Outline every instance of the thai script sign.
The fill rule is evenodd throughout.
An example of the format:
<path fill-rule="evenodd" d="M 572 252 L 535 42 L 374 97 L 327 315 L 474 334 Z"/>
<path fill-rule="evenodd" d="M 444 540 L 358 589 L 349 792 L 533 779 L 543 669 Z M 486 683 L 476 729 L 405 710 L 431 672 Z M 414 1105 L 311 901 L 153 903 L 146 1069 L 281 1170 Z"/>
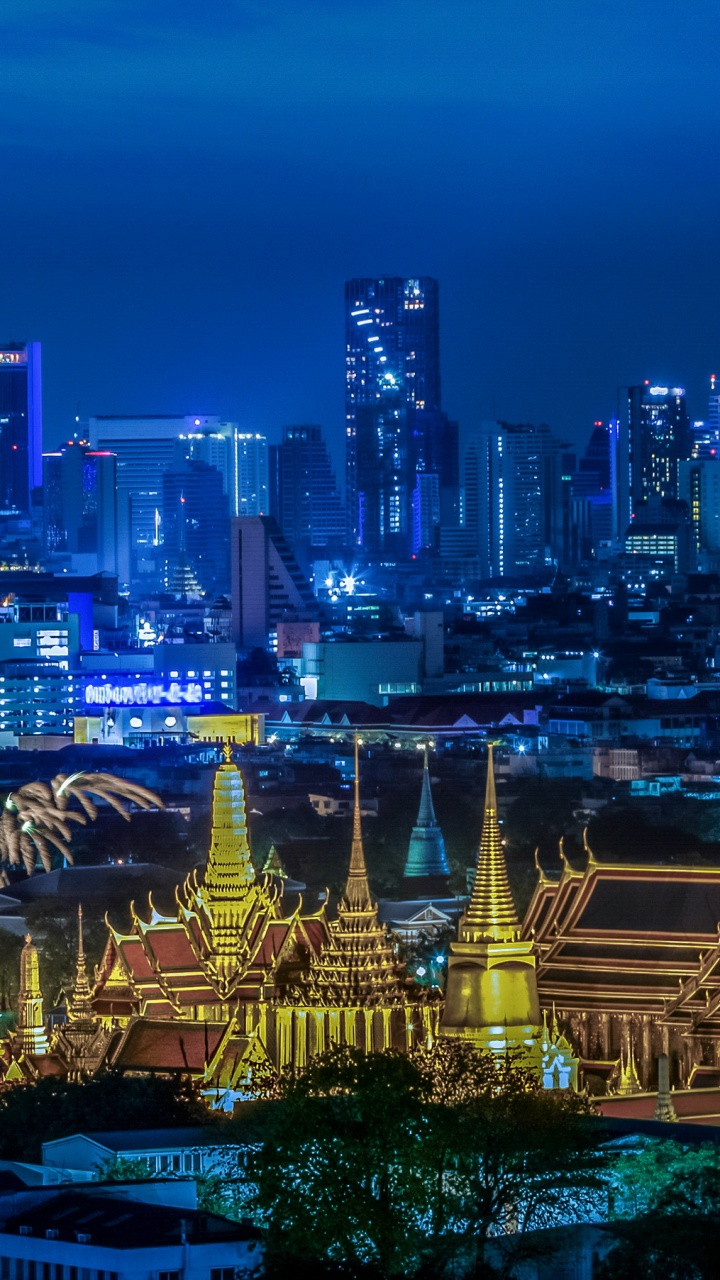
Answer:
<path fill-rule="evenodd" d="M 117 684 L 107 681 L 102 683 L 88 683 L 85 688 L 85 701 L 88 706 L 141 706 L 191 704 L 197 704 L 203 701 L 202 687 L 200 683 L 192 683 L 182 684 L 175 682 L 165 685 L 161 683 L 137 682 L 130 684 Z"/>

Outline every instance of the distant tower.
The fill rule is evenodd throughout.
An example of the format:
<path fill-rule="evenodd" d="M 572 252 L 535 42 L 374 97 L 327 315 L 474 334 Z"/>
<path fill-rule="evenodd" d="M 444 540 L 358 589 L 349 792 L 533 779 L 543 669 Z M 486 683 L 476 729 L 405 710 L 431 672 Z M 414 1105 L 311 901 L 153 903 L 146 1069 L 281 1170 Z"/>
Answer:
<path fill-rule="evenodd" d="M 41 344 L 37 342 L 16 343 L 0 346 L 0 509 L 29 512 L 32 504 L 32 490 L 42 486 Z"/>
<path fill-rule="evenodd" d="M 403 894 L 412 899 L 430 896 L 446 897 L 449 893 L 449 871 L 443 835 L 435 815 L 432 797 L 427 748 L 425 754 L 421 795 L 418 817 L 410 838 L 404 873 Z"/>
<path fill-rule="evenodd" d="M 330 456 L 319 425 L 306 424 L 284 427 L 282 443 L 270 449 L 270 510 L 297 556 L 311 560 L 315 549 L 340 549 L 346 544 L 346 516 L 340 498 Z"/>
<path fill-rule="evenodd" d="M 578 1062 L 558 1028 L 549 1037 L 540 1012 L 533 942 L 520 940 L 520 925 L 513 901 L 498 822 L 492 746 L 489 746 L 484 817 L 475 882 L 468 908 L 460 920 L 458 941 L 450 944 L 445 1007 L 441 1022 L 440 1035 L 464 1039 L 476 1048 L 497 1053 L 518 1052 L 522 1064 L 536 1070 L 548 1088 L 575 1086 Z"/>
<path fill-rule="evenodd" d="M 49 1053 L 49 1044 L 45 1030 L 43 1014 L 43 999 L 40 986 L 38 953 L 32 942 L 32 936 L 27 934 L 20 958 L 20 977 L 18 1039 L 20 1047 L 25 1053 L 38 1056 Z"/>
<path fill-rule="evenodd" d="M 438 282 L 430 277 L 404 278 L 390 276 L 378 279 L 362 278 L 345 283 L 346 366 L 346 496 L 351 539 L 371 554 L 388 553 L 407 556 L 411 550 L 413 527 L 412 501 L 418 472 L 440 472 L 440 487 L 457 485 L 457 427 L 441 413 Z"/>

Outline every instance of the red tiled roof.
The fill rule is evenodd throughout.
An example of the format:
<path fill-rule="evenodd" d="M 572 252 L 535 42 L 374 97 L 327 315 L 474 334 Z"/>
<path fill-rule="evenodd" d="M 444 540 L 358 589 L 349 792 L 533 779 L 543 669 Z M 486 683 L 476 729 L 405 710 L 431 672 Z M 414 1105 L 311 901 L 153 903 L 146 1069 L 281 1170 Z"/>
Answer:
<path fill-rule="evenodd" d="M 131 1023 L 114 1057 L 113 1065 L 120 1069 L 179 1070 L 202 1071 L 206 1063 L 216 1052 L 226 1029 L 223 1023 L 196 1023 L 139 1019 Z"/>
<path fill-rule="evenodd" d="M 174 969 L 192 969 L 197 967 L 197 961 L 184 928 L 179 924 L 171 928 L 165 926 L 148 929 L 145 936 L 150 949 L 157 960 L 159 969 L 163 972 Z"/>

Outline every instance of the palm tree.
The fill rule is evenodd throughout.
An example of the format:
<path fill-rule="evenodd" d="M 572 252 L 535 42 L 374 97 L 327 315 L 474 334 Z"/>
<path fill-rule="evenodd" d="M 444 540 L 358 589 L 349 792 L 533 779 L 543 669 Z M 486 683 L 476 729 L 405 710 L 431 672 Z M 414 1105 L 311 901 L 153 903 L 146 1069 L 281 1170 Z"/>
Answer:
<path fill-rule="evenodd" d="M 60 852 L 69 863 L 73 861 L 69 846 L 73 832 L 73 824 L 82 825 L 97 818 L 98 808 L 92 796 L 109 805 L 129 821 L 131 815 L 126 805 L 136 805 L 141 808 L 164 807 L 161 799 L 146 788 L 108 773 L 79 773 L 58 774 L 49 782 L 33 782 L 22 786 L 7 796 L 0 819 L 0 864 L 15 866 L 24 865 L 26 872 L 32 874 L 39 860 L 46 872 L 52 869 L 53 851 Z M 6 872 L 0 870 L 0 878 L 7 882 Z"/>

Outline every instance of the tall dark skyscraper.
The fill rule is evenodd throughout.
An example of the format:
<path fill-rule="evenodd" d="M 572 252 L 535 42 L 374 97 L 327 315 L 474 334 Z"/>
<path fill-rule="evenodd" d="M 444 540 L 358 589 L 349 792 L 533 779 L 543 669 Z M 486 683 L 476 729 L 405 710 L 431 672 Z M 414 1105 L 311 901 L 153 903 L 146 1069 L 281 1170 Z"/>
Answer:
<path fill-rule="evenodd" d="M 46 550 L 49 554 L 66 553 L 75 558 L 89 572 L 117 573 L 117 504 L 115 455 L 107 451 L 89 450 L 84 443 L 71 441 L 43 457 L 43 513 Z"/>
<path fill-rule="evenodd" d="M 457 434 L 441 412 L 438 282 L 429 277 L 374 279 L 353 279 L 345 287 L 346 347 L 346 419 L 347 503 L 352 540 L 372 554 L 408 555 L 412 542 L 415 474 L 435 468 L 438 457 L 457 478 Z M 440 488 L 448 482 L 440 475 Z"/>
<path fill-rule="evenodd" d="M 39 342 L 9 343 L 0 348 L 0 510 L 29 512 L 32 501 L 32 489 L 42 486 L 42 414 L 41 391 L 41 347 Z"/>
<path fill-rule="evenodd" d="M 300 560 L 309 559 L 314 549 L 341 548 L 346 540 L 346 520 L 329 454 L 319 425 L 306 424 L 284 427 L 282 444 L 270 448 L 270 510 Z"/>
<path fill-rule="evenodd" d="M 169 588 L 182 583 L 183 575 L 190 571 L 207 594 L 212 595 L 227 591 L 229 583 L 229 543 L 230 521 L 228 497 L 223 488 L 223 477 L 218 469 L 201 461 L 186 460 L 161 475 L 163 531 L 167 582 Z"/>
<path fill-rule="evenodd" d="M 691 452 L 690 426 L 686 405 L 684 388 L 652 385 L 647 380 L 643 385 L 628 387 L 628 396 L 626 465 L 629 473 L 629 496 L 632 510 L 641 502 L 656 496 L 674 499 L 678 494 L 678 463 L 688 458 Z"/>

